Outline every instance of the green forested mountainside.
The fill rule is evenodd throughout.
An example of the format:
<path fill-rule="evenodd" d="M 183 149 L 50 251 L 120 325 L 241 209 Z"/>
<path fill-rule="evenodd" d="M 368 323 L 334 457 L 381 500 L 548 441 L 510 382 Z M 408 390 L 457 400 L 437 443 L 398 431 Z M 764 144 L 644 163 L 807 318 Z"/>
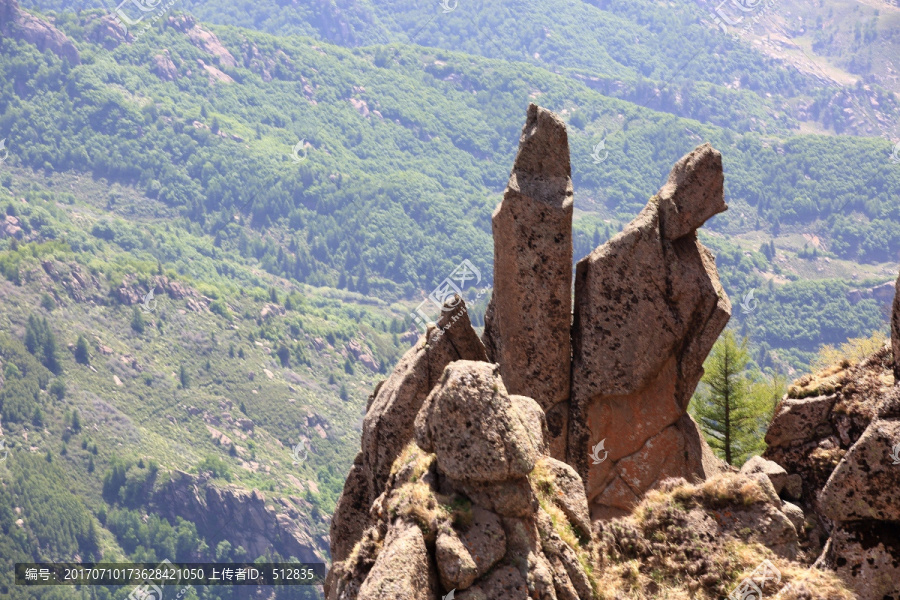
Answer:
<path fill-rule="evenodd" d="M 215 486 L 259 491 L 269 507 L 289 498 L 300 514 L 293 518 L 313 549 L 321 551 L 328 520 L 357 447 L 359 421 L 369 390 L 409 342 L 405 308 L 352 292 L 307 286 L 264 273 L 255 258 L 215 246 L 213 238 L 160 202 L 124 187 L 81 175 L 44 173 L 4 166 L 0 202 L 4 218 L 11 216 L 23 231 L 0 242 L 0 416 L 4 445 L 0 453 L 0 596 L 15 598 L 72 598 L 68 588 L 21 589 L 10 584 L 15 561 L 105 558 L 152 562 L 166 559 L 188 561 L 257 559 L 232 536 L 208 531 L 185 516 L 159 517 L 153 497 L 168 485 L 174 468 L 197 476 L 208 471 Z M 186 598 L 240 597 L 239 590 L 213 588 L 188 592 Z M 309 587 L 279 591 L 279 598 L 316 597 Z M 126 598 L 131 589 L 95 590 L 98 598 Z"/>
<path fill-rule="evenodd" d="M 380 2 L 338 0 L 318 3 L 247 2 L 186 0 L 176 6 L 212 23 L 250 27 L 282 35 L 305 35 L 346 46 L 358 46 L 411 43 L 534 65 L 571 76 L 607 94 L 659 110 L 736 130 L 781 133 L 811 123 L 831 131 L 877 134 L 900 116 L 900 108 L 888 82 L 874 81 L 867 87 L 843 86 L 815 69 L 797 69 L 791 62 L 776 60 L 756 46 L 724 34 L 713 24 L 713 8 L 691 2 L 544 0 L 533 2 L 445 2 L 423 3 L 411 0 Z M 28 5 L 46 10 L 68 10 L 105 6 L 96 0 L 62 4 L 51 0 L 33 0 Z M 841 21 L 866 24 L 866 14 L 817 22 L 817 30 L 823 33 Z M 871 53 L 880 40 L 867 35 L 855 51 Z M 133 16 L 134 7 L 125 2 L 124 13 Z M 845 110 L 852 105 L 855 115 Z"/>
<path fill-rule="evenodd" d="M 197 60 L 216 61 L 173 26 L 163 25 L 134 44 L 111 52 L 84 42 L 83 65 L 72 67 L 21 42 L 4 39 L 4 85 L 1 127 L 14 162 L 35 168 L 85 171 L 135 185 L 190 217 L 226 244 L 240 244 L 230 223 L 239 208 L 258 226 L 282 226 L 266 243 L 264 266 L 315 284 L 336 283 L 342 272 L 384 278 L 386 289 L 409 282 L 423 288 L 466 255 L 489 259 L 489 211 L 503 185 L 514 151 L 523 106 L 529 98 L 576 119 L 570 130 L 577 204 L 621 219 L 633 214 L 660 185 L 673 159 L 707 138 L 725 154 L 729 201 L 772 227 L 801 225 L 834 242 L 833 251 L 841 257 L 885 261 L 900 249 L 897 231 L 881 222 L 896 217 L 900 172 L 889 160 L 890 146 L 882 140 L 826 136 L 791 136 L 783 139 L 735 133 L 612 100 L 568 78 L 520 63 L 506 63 L 419 48 L 382 48 L 352 51 L 299 38 L 282 39 L 227 27 L 218 31 L 225 46 L 250 66 L 218 66 L 235 81 L 213 83 Z M 163 81 L 152 71 L 164 47 L 178 70 L 176 81 Z M 300 139 L 309 144 L 307 160 L 298 166 L 290 160 L 290 150 Z M 609 159 L 597 165 L 591 158 L 592 147 L 605 136 Z M 712 225 L 727 228 L 739 210 Z M 354 229 L 356 237 L 340 236 L 340 226 Z M 80 25 L 61 22 L 75 37 Z M 756 225 L 752 215 L 743 217 L 743 226 Z M 848 213 L 864 218 L 848 225 Z"/>

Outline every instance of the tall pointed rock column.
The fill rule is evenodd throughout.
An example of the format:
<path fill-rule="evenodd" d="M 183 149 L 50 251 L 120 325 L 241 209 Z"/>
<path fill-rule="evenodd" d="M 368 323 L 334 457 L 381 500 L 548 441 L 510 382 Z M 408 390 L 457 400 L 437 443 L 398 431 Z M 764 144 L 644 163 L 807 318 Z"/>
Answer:
<path fill-rule="evenodd" d="M 570 340 L 573 194 L 569 150 L 565 124 L 557 115 L 532 103 L 528 108 L 518 152 L 502 201 L 492 216 L 494 244 L 494 292 L 485 317 L 484 342 L 491 360 L 500 364 L 501 377 L 510 393 L 533 398 L 546 411 L 552 457 L 565 459 L 568 424 L 568 402 L 570 387 L 571 344 Z"/>

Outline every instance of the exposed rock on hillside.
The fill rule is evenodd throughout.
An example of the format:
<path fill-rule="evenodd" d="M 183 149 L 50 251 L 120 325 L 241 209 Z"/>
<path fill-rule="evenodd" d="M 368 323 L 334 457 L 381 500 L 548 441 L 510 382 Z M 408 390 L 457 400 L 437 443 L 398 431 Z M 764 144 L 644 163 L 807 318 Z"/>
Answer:
<path fill-rule="evenodd" d="M 836 571 L 860 597 L 865 599 L 900 598 L 900 474 L 900 388 L 895 387 L 883 399 L 875 417 L 860 437 L 839 462 L 820 494 L 819 501 L 824 516 L 834 522 L 832 533 L 819 563 Z"/>
<path fill-rule="evenodd" d="M 233 67 L 238 64 L 234 57 L 221 42 L 215 34 L 204 29 L 189 15 L 170 16 L 167 21 L 170 27 L 186 34 L 194 46 L 216 58 L 219 65 L 225 67 Z"/>
<path fill-rule="evenodd" d="M 72 64 L 80 64 L 80 58 L 77 48 L 64 34 L 51 24 L 19 9 L 17 0 L 0 0 L 0 35 L 17 39 L 35 45 L 41 52 L 48 50 Z"/>
<path fill-rule="evenodd" d="M 528 109 L 526 122 L 521 135 L 519 148 L 503 199 L 492 216 L 494 244 L 494 292 L 486 314 L 484 340 L 491 360 L 499 363 L 502 376 L 511 393 L 533 397 L 547 414 L 550 424 L 552 456 L 565 459 L 567 423 L 567 401 L 569 396 L 571 349 L 570 335 L 573 192 L 566 126 L 561 119 L 549 111 L 532 104 Z"/>
<path fill-rule="evenodd" d="M 493 215 L 495 243 L 495 288 L 485 319 L 484 346 L 475 336 L 460 298 L 448 304 L 437 328 L 432 327 L 372 395 L 363 424 L 362 449 L 350 471 L 332 523 L 331 540 L 334 563 L 325 586 L 329 600 L 384 597 L 431 598 L 453 591 L 461 599 L 531 598 L 587 599 L 597 594 L 586 567 L 592 543 L 591 520 L 628 512 L 644 493 L 671 475 L 703 479 L 721 468 L 685 409 L 702 372 L 702 362 L 730 315 L 730 306 L 720 285 L 711 254 L 696 241 L 696 228 L 724 209 L 721 156 L 707 144 L 678 161 L 666 185 L 628 229 L 579 264 L 574 330 L 571 325 L 572 191 L 566 127 L 556 115 L 531 104 L 504 199 Z M 792 519 L 779 511 L 755 512 L 774 532 L 773 548 L 787 556 L 795 555 L 797 534 Z M 591 442 L 609 439 L 612 461 L 590 473 L 587 487 L 573 464 L 585 473 Z M 750 521 L 731 517 L 735 529 Z M 575 343 L 575 369 L 571 364 L 572 339 Z M 573 398 L 571 372 L 577 379 Z"/>
<path fill-rule="evenodd" d="M 531 105 L 504 201 L 494 214 L 497 262 L 494 295 L 488 310 L 483 346 L 472 327 L 458 295 L 370 398 L 362 433 L 362 445 L 349 474 L 331 526 L 332 567 L 325 584 L 326 600 L 431 600 L 451 594 L 461 600 L 572 600 L 661 597 L 722 598 L 764 559 L 773 561 L 785 576 L 763 589 L 786 599 L 853 598 L 833 573 L 812 570 L 794 559 L 810 557 L 801 544 L 820 507 L 810 502 L 810 490 L 822 488 L 832 472 L 804 475 L 798 465 L 756 457 L 739 473 L 725 473 L 686 410 L 708 353 L 730 317 L 730 304 L 720 284 L 712 255 L 697 241 L 696 229 L 724 208 L 721 155 L 706 144 L 679 160 L 662 190 L 622 233 L 580 262 L 575 277 L 575 322 L 569 327 L 572 192 L 565 128 L 557 116 Z M 846 524 L 830 547 L 869 543 L 855 524 L 897 518 L 883 491 L 893 476 L 882 468 L 876 480 L 855 483 L 879 444 L 894 434 L 895 404 L 888 405 L 878 426 L 832 478 L 835 499 L 821 502 Z M 796 407 L 785 400 L 770 434 L 777 448 L 843 431 L 831 447 L 853 444 L 873 418 L 822 428 L 829 419 L 840 421 L 833 398 Z"/>
<path fill-rule="evenodd" d="M 900 509 L 897 492 L 900 487 L 900 462 L 893 464 L 892 453 L 894 446 L 900 447 L 900 389 L 894 385 L 892 348 L 886 347 L 857 365 L 846 362 L 796 382 L 778 408 L 765 440 L 770 445 L 764 455 L 803 481 L 798 503 L 807 515 L 801 542 L 804 559 L 835 571 L 862 599 L 900 598 Z"/>
<path fill-rule="evenodd" d="M 401 450 L 412 440 L 416 415 L 446 366 L 454 360 L 486 360 L 485 350 L 469 321 L 464 302 L 457 295 L 453 309 L 444 312 L 436 327 L 432 326 L 413 348 L 403 356 L 392 374 L 377 386 L 369 401 L 363 425 L 362 449 L 355 459 L 336 510 L 331 531 L 333 560 L 338 561 L 345 559 L 370 523 L 369 511 L 375 499 L 384 491 L 391 467 Z"/>
<path fill-rule="evenodd" d="M 767 559 L 775 570 L 760 587 L 764 597 L 775 597 L 783 600 L 818 599 L 850 600 L 854 597 L 833 574 L 808 568 L 790 560 L 797 552 L 797 526 L 791 516 L 791 505 L 780 500 L 765 475 L 724 474 L 716 476 L 700 485 L 690 485 L 682 479 L 665 480 L 659 489 L 650 492 L 630 516 L 595 523 L 596 550 L 595 569 L 605 598 L 721 598 L 726 597 L 755 598 L 759 595 L 729 595 Z"/>
<path fill-rule="evenodd" d="M 153 491 L 149 502 L 157 513 L 173 522 L 179 517 L 196 524 L 200 534 L 214 540 L 228 540 L 234 548 L 242 547 L 255 557 L 273 549 L 285 557 L 295 556 L 299 561 L 318 562 L 324 560 L 325 550 L 313 538 L 304 526 L 301 515 L 308 514 L 309 507 L 300 498 L 283 499 L 281 505 L 267 506 L 263 495 L 257 490 L 246 490 L 233 485 L 215 485 L 202 476 L 195 476 L 179 471 L 171 473 L 170 479 Z"/>
<path fill-rule="evenodd" d="M 573 349 L 572 414 L 568 456 L 586 482 L 593 518 L 627 515 L 643 494 L 666 477 L 705 478 L 721 468 L 685 410 L 703 374 L 702 364 L 730 317 L 731 306 L 720 283 L 712 254 L 697 241 L 696 231 L 708 218 L 725 210 L 721 155 L 708 144 L 694 150 L 675 165 L 665 186 L 621 233 L 583 259 L 576 266 L 574 323 L 572 329 Z M 590 460 L 593 448 L 602 441 L 609 454 L 607 461 Z"/>

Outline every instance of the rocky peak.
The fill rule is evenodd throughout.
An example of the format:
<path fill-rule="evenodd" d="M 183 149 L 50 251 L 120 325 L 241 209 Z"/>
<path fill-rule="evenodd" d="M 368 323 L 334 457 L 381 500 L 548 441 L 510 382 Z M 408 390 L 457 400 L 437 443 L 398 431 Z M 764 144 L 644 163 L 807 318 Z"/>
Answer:
<path fill-rule="evenodd" d="M 709 217 L 725 209 L 721 155 L 706 143 L 678 161 L 662 189 L 623 231 L 577 263 L 575 277 L 571 418 L 567 458 L 585 480 L 593 518 L 627 515 L 645 492 L 667 477 L 704 478 L 722 469 L 687 412 L 688 403 L 703 374 L 703 362 L 730 318 L 731 306 L 719 279 L 712 254 L 697 240 L 696 231 Z"/>
<path fill-rule="evenodd" d="M 660 211 L 661 230 L 664 238 L 668 240 L 675 240 L 695 231 L 714 215 L 726 211 L 727 207 L 724 201 L 724 178 L 721 154 L 707 143 L 700 146 L 677 162 L 670 173 L 666 183 L 657 194 Z"/>
<path fill-rule="evenodd" d="M 696 239 L 696 229 L 724 208 L 721 154 L 704 144 L 677 162 L 668 182 L 625 231 L 578 264 L 575 285 L 575 319 L 572 323 L 572 239 L 573 189 L 565 123 L 548 110 L 529 105 L 519 147 L 503 199 L 492 216 L 495 247 L 494 291 L 485 316 L 484 346 L 476 338 L 459 299 L 402 359 L 390 377 L 376 387 L 363 422 L 362 449 L 352 466 L 331 527 L 334 564 L 325 587 L 328 600 L 383 597 L 432 598 L 454 590 L 458 598 L 590 598 L 594 592 L 584 568 L 592 547 L 591 521 L 629 512 L 646 492 L 672 476 L 701 480 L 721 469 L 685 408 L 701 376 L 704 359 L 730 316 L 730 305 L 719 282 L 712 255 Z M 591 466 L 586 462 L 601 441 L 610 449 Z M 461 519 L 449 506 L 466 506 Z M 795 527 L 782 516 L 795 543 Z"/>
<path fill-rule="evenodd" d="M 490 359 L 500 364 L 500 372 L 511 393 L 531 397 L 548 413 L 551 453 L 558 458 L 565 458 L 570 380 L 571 346 L 570 334 L 573 191 L 566 128 L 561 119 L 549 111 L 532 104 L 528 109 L 519 149 L 502 202 L 493 213 L 492 224 L 494 239 L 494 292 L 485 317 L 484 340 Z"/>

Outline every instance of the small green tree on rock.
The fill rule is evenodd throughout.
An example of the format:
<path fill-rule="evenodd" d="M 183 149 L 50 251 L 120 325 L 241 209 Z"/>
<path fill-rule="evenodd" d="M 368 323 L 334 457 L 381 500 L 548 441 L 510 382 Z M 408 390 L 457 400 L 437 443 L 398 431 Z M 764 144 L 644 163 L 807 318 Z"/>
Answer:
<path fill-rule="evenodd" d="M 691 413 L 697 421 L 707 441 L 717 455 L 731 465 L 742 465 L 747 459 L 763 450 L 765 431 L 784 386 L 780 379 L 768 378 L 758 373 L 747 371 L 750 360 L 746 339 L 739 342 L 733 331 L 727 330 L 718 340 L 704 365 L 705 374 L 691 404 Z"/>

